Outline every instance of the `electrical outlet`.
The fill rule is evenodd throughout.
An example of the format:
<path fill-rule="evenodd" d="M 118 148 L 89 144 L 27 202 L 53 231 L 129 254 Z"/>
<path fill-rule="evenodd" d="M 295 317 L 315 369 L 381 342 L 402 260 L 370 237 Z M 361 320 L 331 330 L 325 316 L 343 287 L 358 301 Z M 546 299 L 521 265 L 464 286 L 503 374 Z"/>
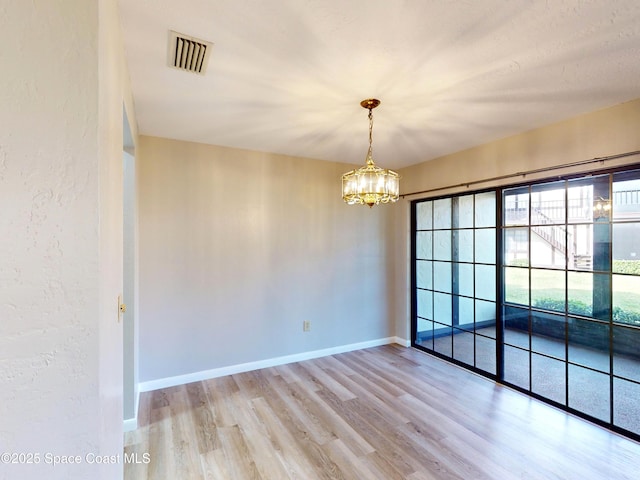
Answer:
<path fill-rule="evenodd" d="M 305 332 L 309 332 L 311 328 L 311 323 L 309 320 L 305 320 L 304 322 L 303 320 L 303 331 Z"/>

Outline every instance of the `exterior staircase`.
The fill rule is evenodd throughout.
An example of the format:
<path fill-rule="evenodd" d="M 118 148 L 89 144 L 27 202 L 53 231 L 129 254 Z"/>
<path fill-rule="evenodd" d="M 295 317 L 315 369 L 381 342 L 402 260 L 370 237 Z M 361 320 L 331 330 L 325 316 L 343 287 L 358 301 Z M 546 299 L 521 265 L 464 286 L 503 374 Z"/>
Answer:
<path fill-rule="evenodd" d="M 533 208 L 531 212 L 531 231 L 541 238 L 551 247 L 557 252 L 568 258 L 573 258 L 572 250 L 571 246 L 573 245 L 571 232 L 568 233 L 564 225 L 554 225 L 555 222 L 538 208 Z M 567 251 L 567 245 L 569 245 L 569 251 Z"/>

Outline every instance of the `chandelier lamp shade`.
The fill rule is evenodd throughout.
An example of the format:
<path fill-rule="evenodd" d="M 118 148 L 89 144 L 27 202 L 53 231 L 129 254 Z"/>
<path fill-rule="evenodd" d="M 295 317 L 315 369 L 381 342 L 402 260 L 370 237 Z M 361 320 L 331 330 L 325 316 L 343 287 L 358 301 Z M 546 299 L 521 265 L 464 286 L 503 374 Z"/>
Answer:
<path fill-rule="evenodd" d="M 342 198 L 348 205 L 359 204 L 365 204 L 370 207 L 382 203 L 388 203 L 397 201 L 399 197 L 399 175 L 394 171 L 376 166 L 372 156 L 372 141 L 373 119 L 372 110 L 381 104 L 378 99 L 366 99 L 359 104 L 368 110 L 369 126 L 369 146 L 365 165 L 359 169 L 350 171 L 342 175 Z"/>
<path fill-rule="evenodd" d="M 598 219 L 602 218 L 609 217 L 611 209 L 611 201 L 602 197 L 598 197 L 594 203 L 593 210 L 594 214 L 594 219 Z"/>

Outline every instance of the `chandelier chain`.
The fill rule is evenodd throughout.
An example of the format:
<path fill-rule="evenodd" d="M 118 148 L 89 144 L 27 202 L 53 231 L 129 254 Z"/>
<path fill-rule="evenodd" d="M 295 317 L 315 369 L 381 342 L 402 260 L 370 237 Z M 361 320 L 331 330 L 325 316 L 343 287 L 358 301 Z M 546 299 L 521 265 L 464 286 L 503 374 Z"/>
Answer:
<path fill-rule="evenodd" d="M 369 146 L 367 158 L 367 163 L 371 162 L 372 163 L 373 162 L 372 155 L 372 137 L 373 121 L 372 108 L 369 108 L 369 112 L 368 116 L 369 120 Z"/>

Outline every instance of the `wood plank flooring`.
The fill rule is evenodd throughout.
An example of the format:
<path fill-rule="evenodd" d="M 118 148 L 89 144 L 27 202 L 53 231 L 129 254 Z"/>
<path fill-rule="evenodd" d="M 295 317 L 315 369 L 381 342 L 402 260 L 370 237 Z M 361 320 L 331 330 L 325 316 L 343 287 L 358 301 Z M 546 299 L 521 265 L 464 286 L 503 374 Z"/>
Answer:
<path fill-rule="evenodd" d="M 201 480 L 300 479 L 404 479 L 415 480 L 436 479 L 619 480 L 640 478 L 640 444 L 620 436 L 481 377 L 413 349 L 389 345 L 188 384 L 142 394 L 139 416 L 140 429 L 125 435 L 125 454 L 150 455 L 150 463 L 125 463 L 125 480 L 159 479 Z"/>

